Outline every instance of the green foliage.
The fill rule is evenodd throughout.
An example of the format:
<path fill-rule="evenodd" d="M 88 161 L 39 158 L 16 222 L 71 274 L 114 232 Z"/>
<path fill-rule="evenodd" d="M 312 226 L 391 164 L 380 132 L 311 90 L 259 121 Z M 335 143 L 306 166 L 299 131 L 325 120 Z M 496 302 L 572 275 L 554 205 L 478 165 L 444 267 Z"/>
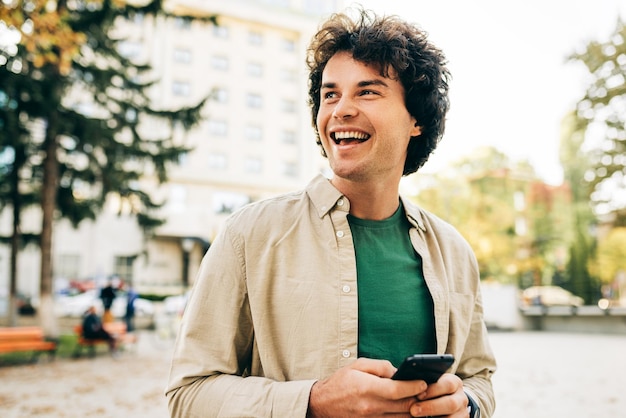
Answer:
<path fill-rule="evenodd" d="M 626 273 L 626 227 L 619 227 L 611 230 L 606 238 L 599 242 L 598 246 L 597 267 L 598 275 L 603 283 L 612 283 L 621 271 L 622 274 Z"/>
<path fill-rule="evenodd" d="M 564 208 L 570 203 L 567 189 L 550 187 L 537 180 L 534 170 L 527 162 L 511 162 L 504 154 L 493 148 L 477 149 L 472 155 L 457 162 L 443 175 L 435 175 L 418 188 L 415 200 L 422 206 L 454 225 L 468 241 L 476 254 L 482 278 L 509 283 L 517 283 L 523 286 L 550 282 L 553 275 L 564 269 L 565 261 L 563 255 L 572 234 L 567 232 L 571 227 L 571 218 Z M 524 278 L 529 278 L 527 284 Z"/>
<path fill-rule="evenodd" d="M 39 353 L 38 357 L 33 357 L 33 352 L 17 352 L 0 354 L 0 366 L 11 366 L 32 363 L 33 358 L 37 359 L 40 358 L 44 361 L 48 360 L 48 353 L 44 352 Z M 57 343 L 57 350 L 55 354 L 55 358 L 62 359 L 62 358 L 66 359 L 71 358 L 76 346 L 77 340 L 76 335 L 70 334 L 61 334 Z"/>
<path fill-rule="evenodd" d="M 77 226 L 83 219 L 95 219 L 109 195 L 117 195 L 124 209 L 135 215 L 146 233 L 162 222 L 152 214 L 162 203 L 153 200 L 143 180 L 151 175 L 156 183 L 167 181 L 168 168 L 190 150 L 179 137 L 199 122 L 206 98 L 191 106 L 175 109 L 154 108 L 148 94 L 156 81 L 151 75 L 151 67 L 145 62 L 138 62 L 122 53 L 124 27 L 118 23 L 133 24 L 130 19 L 136 16 L 173 18 L 172 12 L 164 9 L 163 1 L 128 2 L 124 0 L 6 0 L 0 10 L 0 35 L 15 42 L 0 42 L 0 185 L 0 208 L 11 205 L 14 209 L 13 237 L 20 235 L 19 213 L 29 204 L 39 204 L 42 210 L 41 247 L 41 296 L 49 295 L 52 288 L 51 248 L 53 217 L 65 217 Z M 188 16 L 183 14 L 176 17 L 216 23 L 215 16 Z M 12 254 L 18 250 L 12 240 Z M 12 289 L 16 277 L 11 277 Z"/>
<path fill-rule="evenodd" d="M 190 149 L 175 138 L 175 131 L 192 129 L 198 122 L 206 99 L 193 106 L 173 110 L 152 108 L 148 93 L 155 80 L 150 77 L 150 68 L 146 63 L 136 62 L 121 54 L 119 46 L 126 39 L 115 32 L 117 19 L 160 14 L 171 17 L 170 13 L 163 10 L 161 1 L 128 4 L 121 1 L 96 1 L 58 2 L 55 11 L 41 1 L 13 1 L 0 15 L 8 26 L 21 31 L 21 39 L 16 48 L 0 47 L 0 91 L 1 158 L 0 175 L 4 178 L 19 172 L 18 184 L 28 184 L 33 194 L 24 203 L 34 203 L 43 186 L 43 178 L 53 175 L 42 163 L 42 155 L 53 149 L 56 166 L 56 207 L 60 216 L 67 217 L 75 226 L 85 219 L 94 219 L 110 193 L 119 194 L 132 212 L 141 216 L 142 224 L 151 227 L 159 224 L 158 219 L 151 219 L 150 213 L 161 205 L 139 186 L 140 177 L 152 171 L 159 182 L 167 181 L 167 169 Z M 0 205 L 14 202 L 18 183 L 1 182 Z M 148 131 L 140 127 L 157 123 L 162 129 Z M 201 18 L 215 23 L 215 16 Z M 57 31 L 46 30 L 51 25 L 57 25 Z"/>
<path fill-rule="evenodd" d="M 626 26 L 620 18 L 617 23 L 615 30 L 608 40 L 603 42 L 591 41 L 582 52 L 572 55 L 571 60 L 584 64 L 590 76 L 590 82 L 584 97 L 578 102 L 576 115 L 577 121 L 576 131 L 585 133 L 585 145 L 592 151 L 588 152 L 592 167 L 585 173 L 585 179 L 593 189 L 592 198 L 596 209 L 601 213 L 623 208 L 626 202 L 615 200 L 616 190 L 626 190 L 626 34 Z"/>

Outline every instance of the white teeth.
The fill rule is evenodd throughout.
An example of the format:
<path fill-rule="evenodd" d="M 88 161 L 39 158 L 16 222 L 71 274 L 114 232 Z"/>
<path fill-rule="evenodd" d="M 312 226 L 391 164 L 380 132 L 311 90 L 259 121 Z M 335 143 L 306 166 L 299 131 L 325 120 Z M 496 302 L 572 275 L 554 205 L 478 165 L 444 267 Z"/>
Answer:
<path fill-rule="evenodd" d="M 370 138 L 368 134 L 361 132 L 357 132 L 343 131 L 341 132 L 335 132 L 334 135 L 336 140 L 349 139 L 366 140 L 364 139 Z"/>

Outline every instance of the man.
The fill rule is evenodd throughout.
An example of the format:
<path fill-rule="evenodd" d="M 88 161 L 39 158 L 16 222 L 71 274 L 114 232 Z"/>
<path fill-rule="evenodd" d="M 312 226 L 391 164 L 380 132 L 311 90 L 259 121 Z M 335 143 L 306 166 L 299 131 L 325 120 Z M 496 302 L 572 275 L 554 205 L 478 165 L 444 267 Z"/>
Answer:
<path fill-rule="evenodd" d="M 108 343 L 110 352 L 116 356 L 117 354 L 117 338 L 104 329 L 102 322 L 97 313 L 96 307 L 92 305 L 88 309 L 83 319 L 82 326 L 82 333 L 84 338 L 88 340 L 106 340 Z"/>
<path fill-rule="evenodd" d="M 442 52 L 429 43 L 423 32 L 395 17 L 379 18 L 361 10 L 355 22 L 341 13 L 330 18 L 313 38 L 309 55 L 309 96 L 318 140 L 333 172 L 331 180 L 318 176 L 303 191 L 249 205 L 230 217 L 204 259 L 185 314 L 175 352 L 167 392 L 171 414 L 177 417 L 275 417 L 440 416 L 453 418 L 491 416 L 495 406 L 490 377 L 496 368 L 483 321 L 478 267 L 470 247 L 451 226 L 399 196 L 399 179 L 422 166 L 442 135 L 448 104 L 448 73 Z M 420 380 L 398 381 L 391 378 L 402 359 L 412 353 L 452 353 L 456 359 L 449 372 L 431 386 Z"/>
<path fill-rule="evenodd" d="M 135 301 L 139 298 L 137 293 L 132 286 L 129 285 L 127 288 L 127 297 L 125 314 L 124 318 L 125 318 L 127 332 L 133 332 L 135 328 L 134 327 L 135 305 Z"/>
<path fill-rule="evenodd" d="M 113 322 L 114 319 L 111 310 L 114 300 L 116 296 L 116 291 L 111 280 L 108 280 L 105 287 L 102 288 L 100 292 L 100 298 L 102 301 L 104 309 L 103 322 Z"/>

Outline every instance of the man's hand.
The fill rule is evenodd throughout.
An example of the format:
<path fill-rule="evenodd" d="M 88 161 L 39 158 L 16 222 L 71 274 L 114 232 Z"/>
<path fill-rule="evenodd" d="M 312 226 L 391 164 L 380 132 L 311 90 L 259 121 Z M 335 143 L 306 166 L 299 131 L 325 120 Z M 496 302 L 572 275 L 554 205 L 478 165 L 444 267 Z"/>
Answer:
<path fill-rule="evenodd" d="M 446 373 L 435 383 L 428 386 L 426 390 L 417 395 L 418 402 L 414 403 L 410 408 L 411 417 L 426 417 L 433 416 L 449 418 L 468 418 L 468 413 L 467 408 L 468 402 L 467 397 L 463 389 L 463 384 L 461 379 L 454 374 Z"/>
<path fill-rule="evenodd" d="M 400 417 L 410 417 L 409 411 L 412 405 L 416 403 L 416 396 L 428 389 L 426 384 L 423 380 L 407 381 L 398 381 L 390 379 L 396 369 L 391 363 L 385 360 L 376 360 L 364 358 L 359 358 L 354 363 L 339 370 L 326 379 L 318 382 L 313 385 L 310 396 L 308 418 L 334 417 L 373 417 L 393 415 Z M 429 400 L 419 404 L 430 408 Z M 461 395 L 463 393 L 461 383 Z"/>

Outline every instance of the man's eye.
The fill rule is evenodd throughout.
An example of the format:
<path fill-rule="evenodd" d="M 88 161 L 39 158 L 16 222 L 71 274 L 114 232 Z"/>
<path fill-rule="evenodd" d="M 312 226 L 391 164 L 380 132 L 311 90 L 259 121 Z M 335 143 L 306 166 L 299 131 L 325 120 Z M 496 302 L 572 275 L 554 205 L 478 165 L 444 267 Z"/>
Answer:
<path fill-rule="evenodd" d="M 334 92 L 327 92 L 323 94 L 323 98 L 326 99 L 331 99 L 336 97 L 336 93 Z"/>

